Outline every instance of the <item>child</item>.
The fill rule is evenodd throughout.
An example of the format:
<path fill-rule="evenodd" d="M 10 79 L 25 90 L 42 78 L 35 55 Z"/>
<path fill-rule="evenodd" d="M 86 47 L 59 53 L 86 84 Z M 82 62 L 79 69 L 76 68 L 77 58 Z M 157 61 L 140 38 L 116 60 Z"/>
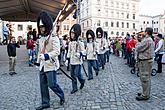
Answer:
<path fill-rule="evenodd" d="M 77 81 L 76 77 L 77 77 L 81 85 L 80 84 L 80 88 L 81 90 L 84 86 L 85 80 L 82 75 L 81 72 L 81 66 L 83 62 L 82 57 L 84 53 L 85 50 L 83 42 L 78 41 L 79 36 L 80 38 L 81 32 L 81 26 L 78 24 L 74 24 L 71 29 L 70 32 L 70 42 L 68 47 L 68 51 L 67 58 L 70 58 L 71 72 L 71 77 L 75 80 L 73 81 L 72 79 L 72 86 L 73 90 L 71 91 L 71 95 L 72 94 L 78 91 L 77 85 Z"/>
<path fill-rule="evenodd" d="M 11 75 L 18 74 L 15 72 L 16 60 L 16 47 L 19 48 L 21 47 L 17 44 L 19 43 L 16 43 L 15 37 L 11 37 L 9 44 L 7 46 L 7 50 L 9 58 L 9 74 Z"/>
<path fill-rule="evenodd" d="M 35 44 L 32 38 L 32 35 L 29 35 L 27 43 L 27 46 L 29 58 L 29 67 L 32 67 L 33 65 L 34 58 L 35 54 L 34 47 L 35 49 Z"/>
<path fill-rule="evenodd" d="M 95 39 L 95 35 L 93 31 L 92 30 L 88 30 L 86 33 L 87 43 L 86 51 L 87 55 L 88 69 L 88 78 L 89 76 L 88 80 L 89 80 L 93 79 L 93 75 L 92 68 L 93 66 L 94 71 L 95 69 L 96 75 L 97 77 L 99 70 L 99 68 L 96 63 L 97 58 L 97 54 L 95 53 L 98 53 L 97 50 L 96 42 L 94 41 Z"/>

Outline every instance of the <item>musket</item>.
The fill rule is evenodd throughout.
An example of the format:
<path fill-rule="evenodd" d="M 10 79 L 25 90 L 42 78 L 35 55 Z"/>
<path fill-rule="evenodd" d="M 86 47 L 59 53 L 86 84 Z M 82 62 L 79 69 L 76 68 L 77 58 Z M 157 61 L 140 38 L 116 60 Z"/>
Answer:
<path fill-rule="evenodd" d="M 75 81 L 75 79 L 74 79 L 70 76 L 60 67 L 59 70 L 64 73 L 65 77 L 66 76 L 73 81 Z"/>
<path fill-rule="evenodd" d="M 87 78 L 88 76 L 88 75 L 85 69 L 84 64 L 82 64 L 83 69 L 86 76 Z"/>
<path fill-rule="evenodd" d="M 66 76 L 73 81 L 76 79 L 74 79 L 70 76 L 60 67 L 59 69 L 63 74 L 64 72 L 65 77 Z M 39 66 L 40 66 L 40 63 L 34 63 L 34 65 Z"/>

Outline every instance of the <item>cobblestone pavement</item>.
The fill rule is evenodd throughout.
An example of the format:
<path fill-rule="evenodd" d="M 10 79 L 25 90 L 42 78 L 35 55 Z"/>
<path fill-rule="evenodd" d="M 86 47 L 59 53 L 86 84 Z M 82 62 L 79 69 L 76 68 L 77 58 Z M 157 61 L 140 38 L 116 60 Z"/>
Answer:
<path fill-rule="evenodd" d="M 147 101 L 143 101 L 139 102 L 135 100 L 136 93 L 141 90 L 140 82 L 139 78 L 135 75 L 130 73 L 130 68 L 123 64 L 126 62 L 121 58 L 116 57 L 111 54 L 110 59 L 111 62 L 106 64 L 105 70 L 101 70 L 97 78 L 94 74 L 94 79 L 90 81 L 86 80 L 85 86 L 83 89 L 72 95 L 71 96 L 70 92 L 72 88 L 71 85 L 71 81 L 67 78 L 63 74 L 57 75 L 58 82 L 64 91 L 65 95 L 66 101 L 64 106 L 60 106 L 59 99 L 50 89 L 51 107 L 49 110 L 165 110 L 165 86 L 164 88 L 165 80 L 165 73 L 159 74 L 153 77 L 152 78 L 152 85 L 151 98 Z M 25 60 L 26 59 L 26 51 L 23 45 L 18 51 L 18 58 L 16 70 L 18 74 L 13 76 L 8 75 L 8 60 L 6 52 L 6 47 L 1 46 L 0 49 L 0 110 L 35 110 L 35 107 L 39 105 L 41 100 L 40 96 L 39 79 L 39 70 L 35 67 L 29 67 Z M 86 79 L 85 74 L 83 74 Z M 65 71 L 65 67 L 64 68 Z"/>

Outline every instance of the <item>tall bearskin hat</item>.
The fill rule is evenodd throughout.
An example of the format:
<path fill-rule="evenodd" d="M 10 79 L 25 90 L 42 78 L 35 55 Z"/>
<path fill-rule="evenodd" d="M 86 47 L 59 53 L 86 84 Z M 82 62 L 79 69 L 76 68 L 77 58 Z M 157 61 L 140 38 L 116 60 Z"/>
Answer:
<path fill-rule="evenodd" d="M 104 31 L 104 38 L 107 39 L 108 39 L 108 35 L 107 32 Z"/>
<path fill-rule="evenodd" d="M 99 26 L 96 30 L 96 35 L 98 39 L 98 32 L 102 33 L 101 34 L 101 37 L 103 37 L 103 29 L 100 27 Z"/>
<path fill-rule="evenodd" d="M 91 35 L 92 37 L 93 42 L 95 38 L 95 34 L 92 30 L 88 30 L 86 33 L 87 42 L 89 42 L 88 35 Z"/>
<path fill-rule="evenodd" d="M 53 22 L 52 18 L 47 12 L 43 11 L 39 14 L 39 15 L 37 19 L 37 25 L 39 36 L 41 34 L 40 30 L 40 26 L 44 26 L 45 28 L 45 34 L 46 36 L 49 35 L 51 30 L 52 30 L 53 26 Z"/>
<path fill-rule="evenodd" d="M 76 40 L 77 41 L 79 36 L 81 35 L 81 26 L 79 24 L 75 24 L 71 27 L 70 31 L 69 36 L 70 34 L 70 39 L 71 41 Z M 72 39 L 71 37 L 71 33 L 75 33 L 75 39 Z"/>

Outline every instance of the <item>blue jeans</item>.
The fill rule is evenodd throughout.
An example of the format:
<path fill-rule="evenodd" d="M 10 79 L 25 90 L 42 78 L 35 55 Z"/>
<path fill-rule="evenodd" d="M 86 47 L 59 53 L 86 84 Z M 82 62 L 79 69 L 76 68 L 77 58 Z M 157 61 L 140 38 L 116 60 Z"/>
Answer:
<path fill-rule="evenodd" d="M 47 106 L 51 104 L 49 103 L 50 99 L 48 87 L 62 100 L 64 100 L 64 93 L 63 91 L 57 83 L 56 76 L 56 71 L 43 72 L 43 68 L 41 72 L 40 70 L 40 88 L 41 92 L 42 104 L 43 106 Z"/>
<path fill-rule="evenodd" d="M 104 54 L 98 54 L 98 63 L 99 67 L 105 68 L 104 67 Z"/>
<path fill-rule="evenodd" d="M 109 50 L 107 50 L 104 55 L 105 59 L 105 62 L 109 62 L 109 53 L 110 55 Z"/>
<path fill-rule="evenodd" d="M 99 71 L 99 68 L 96 63 L 96 60 L 87 60 L 88 64 L 88 75 L 89 79 L 92 79 L 93 77 L 92 66 L 96 73 L 100 72 Z"/>
<path fill-rule="evenodd" d="M 78 90 L 77 85 L 77 77 L 79 81 L 82 85 L 85 81 L 85 79 L 83 79 L 83 77 L 81 73 L 81 65 L 71 65 L 71 77 L 75 80 L 73 81 L 72 79 L 72 85 L 73 91 Z"/>
<path fill-rule="evenodd" d="M 29 49 L 28 50 L 29 60 L 29 64 L 33 64 L 33 61 L 34 63 L 37 59 L 35 57 L 37 54 L 35 50 Z"/>

